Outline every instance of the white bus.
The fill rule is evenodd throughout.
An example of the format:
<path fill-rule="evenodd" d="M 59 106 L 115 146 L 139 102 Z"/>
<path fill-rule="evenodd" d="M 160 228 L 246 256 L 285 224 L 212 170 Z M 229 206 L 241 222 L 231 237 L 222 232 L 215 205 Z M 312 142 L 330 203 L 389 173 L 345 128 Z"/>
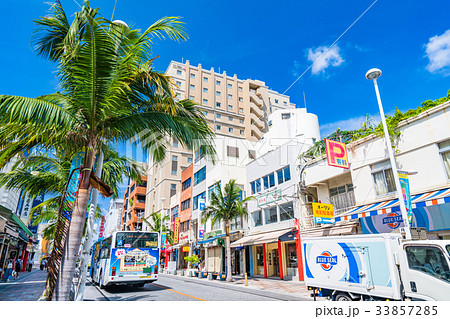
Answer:
<path fill-rule="evenodd" d="M 99 240 L 92 246 L 92 252 L 90 274 L 93 282 L 97 284 L 102 288 L 112 285 L 133 285 L 142 288 L 145 284 L 158 280 L 158 270 L 160 252 L 158 239 L 160 235 L 156 232 L 136 231 L 117 231 L 110 236 Z"/>

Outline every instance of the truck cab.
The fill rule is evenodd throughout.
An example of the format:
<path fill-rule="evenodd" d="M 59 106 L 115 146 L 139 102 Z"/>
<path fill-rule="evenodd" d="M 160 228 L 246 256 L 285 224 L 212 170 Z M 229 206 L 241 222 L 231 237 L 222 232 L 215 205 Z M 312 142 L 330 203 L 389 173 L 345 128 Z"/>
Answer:
<path fill-rule="evenodd" d="M 439 240 L 425 240 L 421 241 L 406 241 L 401 244 L 400 261 L 400 270 L 404 291 L 405 297 L 414 300 L 450 300 L 450 268 L 449 264 L 450 258 L 450 242 Z"/>

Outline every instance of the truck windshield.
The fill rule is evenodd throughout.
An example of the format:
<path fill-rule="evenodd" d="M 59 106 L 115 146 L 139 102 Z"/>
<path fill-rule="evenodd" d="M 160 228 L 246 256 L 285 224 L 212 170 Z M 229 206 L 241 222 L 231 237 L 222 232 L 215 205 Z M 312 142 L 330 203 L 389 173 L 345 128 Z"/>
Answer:
<path fill-rule="evenodd" d="M 410 246 L 406 248 L 406 253 L 407 255 L 409 268 L 423 272 L 443 280 L 450 282 L 450 269 L 448 264 L 447 259 L 444 255 L 443 251 L 437 247 L 425 246 Z M 447 245 L 447 251 L 449 248 Z"/>

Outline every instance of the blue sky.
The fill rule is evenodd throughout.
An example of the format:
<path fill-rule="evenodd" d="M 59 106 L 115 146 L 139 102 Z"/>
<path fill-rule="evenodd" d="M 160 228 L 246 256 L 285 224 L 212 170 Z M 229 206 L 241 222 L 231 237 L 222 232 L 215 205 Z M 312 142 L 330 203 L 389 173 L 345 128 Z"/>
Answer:
<path fill-rule="evenodd" d="M 378 82 L 385 112 L 392 113 L 396 107 L 403 111 L 420 105 L 424 100 L 442 98 L 450 88 L 450 26 L 448 22 L 449 0 L 410 1 L 378 0 L 373 6 L 286 94 L 291 95 L 291 102 L 303 106 L 303 91 L 305 93 L 308 111 L 318 115 L 323 137 L 337 129 L 356 129 L 367 114 L 374 116 L 379 114 L 373 84 L 364 77 L 367 70 L 376 66 L 384 72 Z M 272 89 L 282 93 L 308 68 L 314 59 L 337 39 L 375 0 L 279 1 L 275 6 L 273 1 L 169 1 L 117 0 L 114 19 L 119 19 L 138 29 L 144 29 L 162 16 L 181 16 L 189 36 L 189 41 L 179 43 L 168 40 L 155 40 L 154 53 L 161 56 L 155 62 L 155 68 L 163 72 L 171 60 L 189 60 L 194 65 L 201 63 L 203 67 L 224 70 L 230 75 L 236 74 L 241 79 L 249 78 L 262 80 Z M 57 84 L 54 65 L 36 56 L 30 43 L 34 26 L 32 20 L 46 14 L 50 4 L 40 0 L 0 0 L 0 12 L 3 28 L 0 40 L 0 94 L 12 94 L 33 97 L 55 91 Z M 100 8 L 100 13 L 111 19 L 115 0 L 91 0 L 91 6 Z M 68 14 L 74 13 L 83 0 L 61 0 Z"/>

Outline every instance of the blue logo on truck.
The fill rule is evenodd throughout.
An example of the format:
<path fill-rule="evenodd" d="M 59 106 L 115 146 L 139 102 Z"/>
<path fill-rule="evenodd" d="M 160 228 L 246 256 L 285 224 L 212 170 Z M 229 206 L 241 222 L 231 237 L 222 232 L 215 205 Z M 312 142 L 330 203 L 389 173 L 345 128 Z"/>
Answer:
<path fill-rule="evenodd" d="M 332 254 L 328 251 L 323 251 L 322 254 L 316 257 L 316 263 L 321 265 L 322 269 L 324 269 L 325 271 L 329 271 L 334 267 L 332 266 L 337 265 L 337 256 L 332 256 Z"/>

